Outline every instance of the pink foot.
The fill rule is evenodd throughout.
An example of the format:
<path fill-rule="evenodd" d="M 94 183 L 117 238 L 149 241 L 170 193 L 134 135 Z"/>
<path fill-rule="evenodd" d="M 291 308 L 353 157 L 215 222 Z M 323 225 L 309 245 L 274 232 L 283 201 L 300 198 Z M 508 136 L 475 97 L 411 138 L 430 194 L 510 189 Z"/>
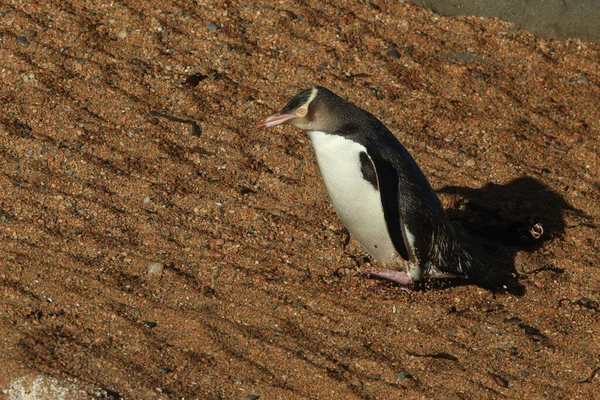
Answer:
<path fill-rule="evenodd" d="M 400 285 L 403 290 L 410 291 L 410 287 L 409 289 L 408 286 L 413 284 L 412 278 L 405 272 L 393 270 L 370 270 L 365 273 L 370 277 L 380 278 L 394 282 Z"/>

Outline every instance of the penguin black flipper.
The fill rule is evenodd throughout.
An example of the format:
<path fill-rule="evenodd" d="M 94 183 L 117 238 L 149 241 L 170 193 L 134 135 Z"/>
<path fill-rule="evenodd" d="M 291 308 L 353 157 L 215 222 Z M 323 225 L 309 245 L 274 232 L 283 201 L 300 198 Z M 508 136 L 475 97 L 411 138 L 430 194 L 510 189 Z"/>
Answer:
<path fill-rule="evenodd" d="M 402 258 L 420 268 L 417 280 L 426 275 L 447 276 L 463 275 L 459 269 L 445 262 L 438 265 L 431 259 L 432 251 L 432 238 L 439 240 L 440 250 L 446 247 L 445 227 L 446 221 L 443 208 L 438 198 L 414 160 L 403 146 L 395 140 L 390 140 L 384 151 L 381 146 L 376 153 L 374 150 L 372 160 L 377 173 L 378 183 L 386 224 L 395 247 Z M 393 137 L 390 131 L 385 137 Z"/>
<path fill-rule="evenodd" d="M 399 256 L 406 261 L 415 261 L 414 252 L 409 247 L 400 214 L 397 195 L 398 191 L 398 177 L 395 170 L 388 164 L 378 159 L 376 166 L 372 157 L 365 152 L 360 154 L 361 169 L 364 177 L 379 191 L 383 207 L 385 222 L 392 242 Z"/>

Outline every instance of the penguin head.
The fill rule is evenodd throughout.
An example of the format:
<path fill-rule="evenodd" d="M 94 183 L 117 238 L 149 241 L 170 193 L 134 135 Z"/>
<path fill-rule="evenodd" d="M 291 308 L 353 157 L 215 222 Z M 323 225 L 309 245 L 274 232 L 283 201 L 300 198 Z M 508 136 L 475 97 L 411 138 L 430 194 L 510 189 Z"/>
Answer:
<path fill-rule="evenodd" d="M 344 101 L 326 88 L 316 86 L 302 91 L 293 97 L 280 111 L 261 120 L 257 124 L 258 127 L 270 127 L 282 124 L 288 124 L 303 130 L 314 131 L 331 131 L 333 127 L 332 107 L 328 106 L 332 100 Z"/>

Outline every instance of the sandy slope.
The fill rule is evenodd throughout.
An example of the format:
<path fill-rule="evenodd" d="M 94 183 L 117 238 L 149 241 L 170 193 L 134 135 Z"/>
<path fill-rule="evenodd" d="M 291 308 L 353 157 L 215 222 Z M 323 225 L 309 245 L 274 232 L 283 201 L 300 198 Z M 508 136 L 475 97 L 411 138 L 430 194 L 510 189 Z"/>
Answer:
<path fill-rule="evenodd" d="M 600 47 L 579 41 L 547 42 L 496 20 L 442 17 L 396 1 L 362 4 L 333 2 L 261 3 L 115 2 L 111 7 L 78 1 L 3 5 L 0 10 L 0 154 L 0 328 L 1 388 L 5 391 L 16 378 L 41 374 L 71 386 L 76 382 L 93 397 L 99 387 L 107 398 L 240 398 L 256 394 L 262 399 L 327 398 L 589 398 L 597 392 L 600 343 L 599 197 Z M 408 295 L 391 287 L 374 291 L 375 283 L 361 275 L 370 262 L 357 243 L 349 241 L 327 200 L 307 137 L 294 129 L 256 130 L 255 121 L 283 105 L 288 97 L 311 84 L 323 84 L 379 116 L 410 150 L 439 192 L 458 230 L 484 261 L 515 272 L 513 292 L 495 295 L 472 286 L 458 284 L 427 287 Z M 545 236 L 526 245 L 514 240 L 513 223 L 531 218 L 544 225 Z M 162 263 L 163 271 L 149 276 L 149 264 Z M 179 120 L 195 121 L 202 128 L 200 133 Z"/>

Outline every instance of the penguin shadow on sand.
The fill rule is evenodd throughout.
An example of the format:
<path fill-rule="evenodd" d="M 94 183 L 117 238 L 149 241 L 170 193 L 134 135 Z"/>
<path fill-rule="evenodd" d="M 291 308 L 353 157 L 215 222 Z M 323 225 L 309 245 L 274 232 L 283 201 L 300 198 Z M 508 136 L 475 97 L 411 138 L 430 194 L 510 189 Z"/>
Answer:
<path fill-rule="evenodd" d="M 504 184 L 489 183 L 479 189 L 457 186 L 447 186 L 437 190 L 446 204 L 446 213 L 462 243 L 469 252 L 483 263 L 499 270 L 504 279 L 507 292 L 517 295 L 524 295 L 525 287 L 519 282 L 524 275 L 536 273 L 543 270 L 551 269 L 558 274 L 564 272 L 559 268 L 546 265 L 530 266 L 525 270 L 516 271 L 515 258 L 519 251 L 534 252 L 550 241 L 564 236 L 566 225 L 563 215 L 567 210 L 586 217 L 585 213 L 575 209 L 558 194 L 549 189 L 546 185 L 531 177 L 521 177 Z"/>

